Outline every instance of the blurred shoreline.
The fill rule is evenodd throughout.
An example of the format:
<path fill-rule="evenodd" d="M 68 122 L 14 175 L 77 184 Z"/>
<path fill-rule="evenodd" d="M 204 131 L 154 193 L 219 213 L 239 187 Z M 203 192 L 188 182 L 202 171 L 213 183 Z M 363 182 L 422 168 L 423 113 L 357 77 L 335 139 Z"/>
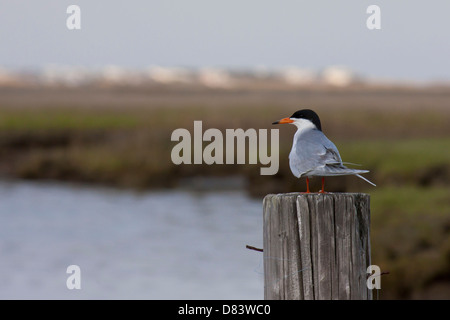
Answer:
<path fill-rule="evenodd" d="M 86 88 L 80 87 L 0 88 L 0 175 L 7 178 L 60 180 L 102 184 L 120 187 L 145 188 L 177 187 L 181 179 L 200 176 L 221 176 L 236 175 L 245 177 L 251 195 L 261 196 L 267 193 L 289 191 L 298 186 L 298 182 L 291 178 L 286 160 L 291 146 L 293 128 L 285 127 L 280 129 L 280 172 L 274 176 L 259 176 L 259 165 L 175 165 L 171 163 L 170 152 L 175 143 L 170 138 L 172 131 L 178 128 L 193 129 L 193 121 L 202 119 L 204 128 L 217 128 L 223 131 L 227 128 L 262 128 L 273 129 L 271 122 L 306 107 L 315 109 L 321 117 L 325 133 L 337 143 L 344 161 L 359 163 L 371 171 L 369 177 L 383 184 L 393 180 L 421 185 L 448 185 L 450 173 L 449 163 L 450 111 L 450 88 L 393 88 L 351 87 L 345 88 L 325 87 L 276 90 L 210 89 L 183 90 L 167 85 L 165 89 L 137 87 Z M 330 191 L 365 190 L 367 186 L 347 177 L 330 179 Z M 399 159 L 409 160 L 412 164 L 407 171 Z"/>

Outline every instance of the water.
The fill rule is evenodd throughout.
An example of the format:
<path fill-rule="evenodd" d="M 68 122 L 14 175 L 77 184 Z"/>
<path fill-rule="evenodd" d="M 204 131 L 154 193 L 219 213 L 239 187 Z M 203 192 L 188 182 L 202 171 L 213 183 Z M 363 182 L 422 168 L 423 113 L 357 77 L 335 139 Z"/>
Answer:
<path fill-rule="evenodd" d="M 250 200 L 242 191 L 191 192 L 186 190 L 148 192 L 144 193 L 61 184 L 18 182 L 0 182 L 0 299 L 263 299 L 262 253 L 246 249 L 247 244 L 262 248 L 262 201 Z M 74 264 L 81 268 L 81 290 L 67 290 L 66 281 L 70 274 L 66 273 L 67 267 Z"/>

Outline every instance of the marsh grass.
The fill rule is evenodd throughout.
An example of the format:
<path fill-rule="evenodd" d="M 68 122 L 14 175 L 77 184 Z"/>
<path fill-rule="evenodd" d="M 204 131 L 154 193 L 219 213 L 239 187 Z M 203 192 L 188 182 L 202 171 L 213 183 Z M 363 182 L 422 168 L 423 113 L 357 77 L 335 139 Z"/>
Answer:
<path fill-rule="evenodd" d="M 371 223 L 372 263 L 379 265 L 381 269 L 390 272 L 389 276 L 383 277 L 383 284 L 386 294 L 385 298 L 433 298 L 426 294 L 427 288 L 431 288 L 449 277 L 450 263 L 450 187 L 430 188 L 410 187 L 386 187 L 378 189 L 371 193 Z M 439 298 L 447 297 L 450 292 L 448 287 L 439 294 Z"/>

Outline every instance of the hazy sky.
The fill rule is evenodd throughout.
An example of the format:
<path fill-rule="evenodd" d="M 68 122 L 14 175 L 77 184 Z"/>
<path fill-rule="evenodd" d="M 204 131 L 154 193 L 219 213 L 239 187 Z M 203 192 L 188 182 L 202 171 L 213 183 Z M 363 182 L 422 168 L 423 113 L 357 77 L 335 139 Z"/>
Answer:
<path fill-rule="evenodd" d="M 295 66 L 318 69 L 331 65 L 345 65 L 368 76 L 420 80 L 450 80 L 450 0 L 379 0 L 375 1 L 355 0 L 316 0 L 300 1 L 229 0 L 225 1 L 201 0 L 130 0 L 126 1 L 86 0 L 71 1 L 59 0 L 0 0 L 0 66 L 11 68 L 34 68 L 52 64 L 99 66 L 114 64 L 129 67 L 146 67 L 152 65 L 197 67 L 206 66 L 252 67 L 259 65 L 270 67 Z M 81 30 L 70 31 L 66 28 L 67 6 L 77 4 L 81 9 Z M 370 30 L 365 26 L 368 15 L 365 10 L 371 3 L 381 7 L 381 30 Z"/>

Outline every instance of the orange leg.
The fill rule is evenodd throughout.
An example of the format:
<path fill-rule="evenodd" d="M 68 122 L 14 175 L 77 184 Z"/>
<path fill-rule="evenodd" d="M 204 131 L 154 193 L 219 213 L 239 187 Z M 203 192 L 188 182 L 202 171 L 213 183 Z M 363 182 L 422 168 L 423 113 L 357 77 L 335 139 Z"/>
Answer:
<path fill-rule="evenodd" d="M 306 177 L 306 181 L 307 189 L 306 193 L 310 193 L 309 186 L 309 179 L 310 178 Z"/>
<path fill-rule="evenodd" d="M 323 178 L 322 176 L 322 187 L 321 191 L 318 192 L 321 193 L 326 193 L 324 190 L 325 180 L 324 176 Z"/>

